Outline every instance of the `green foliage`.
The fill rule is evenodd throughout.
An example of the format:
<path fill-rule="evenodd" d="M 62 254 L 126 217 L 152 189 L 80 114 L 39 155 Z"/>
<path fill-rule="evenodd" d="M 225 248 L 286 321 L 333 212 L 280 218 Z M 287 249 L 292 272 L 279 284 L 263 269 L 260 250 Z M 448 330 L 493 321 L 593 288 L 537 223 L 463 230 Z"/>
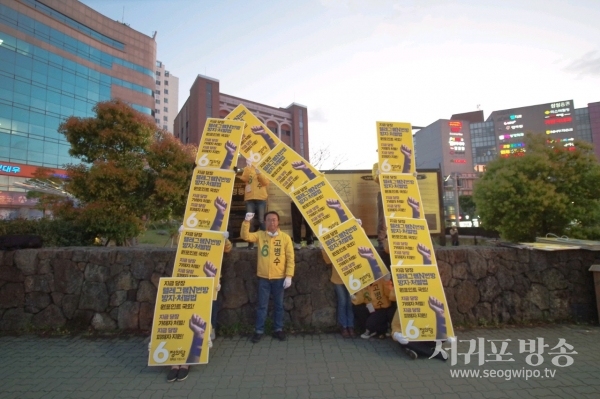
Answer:
<path fill-rule="evenodd" d="M 470 195 L 460 195 L 459 198 L 459 206 L 461 214 L 469 215 L 471 218 L 475 216 L 476 216 L 476 208 L 475 203 L 472 196 Z"/>
<path fill-rule="evenodd" d="M 128 105 L 118 100 L 97 103 L 94 109 L 96 116 L 92 118 L 69 117 L 58 129 L 71 144 L 70 154 L 81 159 L 83 163 L 66 165 L 68 179 L 61 187 L 77 200 L 44 194 L 40 195 L 40 205 L 53 211 L 56 218 L 75 221 L 88 233 L 115 241 L 117 245 L 123 245 L 128 238 L 139 236 L 144 229 L 144 221 L 171 218 L 172 214 L 182 215 L 193 170 L 196 150 L 194 146 L 182 144 L 168 132 L 158 131 L 153 119 L 136 111 Z"/>
<path fill-rule="evenodd" d="M 93 245 L 95 237 L 92 233 L 88 232 L 85 227 L 75 220 L 55 219 L 42 218 L 38 220 L 17 219 L 13 220 L 0 220 L 0 235 L 16 235 L 27 234 L 38 235 L 42 237 L 44 247 L 83 246 Z"/>
<path fill-rule="evenodd" d="M 488 164 L 486 172 L 475 184 L 473 197 L 484 227 L 500 232 L 502 238 L 512 241 L 533 241 L 538 236 L 543 236 L 549 233 L 577 238 L 598 239 L 600 231 L 600 166 L 589 143 L 575 142 L 575 147 L 552 147 L 547 145 L 545 136 L 528 134 L 525 139 L 526 143 L 526 151 L 523 156 L 504 158 L 500 158 Z"/>

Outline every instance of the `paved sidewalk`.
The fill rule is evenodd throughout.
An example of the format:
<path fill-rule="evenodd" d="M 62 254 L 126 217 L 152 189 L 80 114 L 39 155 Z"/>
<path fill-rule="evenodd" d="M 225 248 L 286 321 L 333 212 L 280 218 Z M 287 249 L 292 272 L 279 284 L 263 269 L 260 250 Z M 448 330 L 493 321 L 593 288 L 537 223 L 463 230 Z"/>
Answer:
<path fill-rule="evenodd" d="M 513 362 L 486 363 L 479 368 L 477 356 L 472 357 L 470 366 L 465 365 L 464 356 L 458 356 L 458 363 L 452 367 L 450 359 L 446 362 L 424 359 L 411 360 L 396 343 L 389 340 L 346 340 L 331 334 L 292 336 L 285 342 L 274 341 L 269 337 L 254 345 L 245 337 L 215 340 L 209 365 L 193 367 L 187 381 L 166 383 L 167 367 L 147 367 L 147 347 L 142 337 L 93 339 L 78 337 L 41 338 L 36 336 L 0 337 L 0 398 L 213 398 L 457 398 L 600 398 L 600 327 L 562 325 L 531 328 L 479 329 L 460 331 L 457 335 L 460 340 L 479 338 L 499 340 L 510 339 L 506 352 L 512 352 Z M 540 378 L 452 378 L 451 371 L 470 368 L 474 370 L 540 370 Z M 532 339 L 545 338 L 544 362 L 535 368 L 526 363 L 526 353 L 520 353 L 518 339 Z M 564 338 L 579 353 L 573 356 L 574 364 L 561 368 L 552 364 L 550 353 L 560 338 Z M 457 351 L 464 354 L 468 349 L 468 343 L 460 342 Z M 544 368 L 556 372 L 554 378 L 544 376 Z M 491 352 L 491 343 L 486 343 L 485 352 Z"/>

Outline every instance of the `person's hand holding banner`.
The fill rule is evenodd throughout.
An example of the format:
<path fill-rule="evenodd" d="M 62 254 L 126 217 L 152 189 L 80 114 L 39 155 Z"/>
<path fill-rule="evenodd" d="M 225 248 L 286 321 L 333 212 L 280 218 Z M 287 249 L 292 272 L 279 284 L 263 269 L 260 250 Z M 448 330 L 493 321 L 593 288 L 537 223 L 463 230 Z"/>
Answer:
<path fill-rule="evenodd" d="M 245 217 L 245 221 L 251 221 L 254 217 L 255 213 L 249 213 L 251 212 L 247 213 L 246 213 Z"/>

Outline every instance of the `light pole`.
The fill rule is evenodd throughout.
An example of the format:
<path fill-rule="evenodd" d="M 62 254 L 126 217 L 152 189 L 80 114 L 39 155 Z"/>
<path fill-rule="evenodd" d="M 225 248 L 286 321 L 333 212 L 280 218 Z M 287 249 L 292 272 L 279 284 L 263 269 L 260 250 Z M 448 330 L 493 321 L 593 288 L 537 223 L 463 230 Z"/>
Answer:
<path fill-rule="evenodd" d="M 458 181 L 459 173 L 457 172 L 453 172 L 454 184 L 455 209 L 455 217 L 456 227 L 459 227 L 460 214 L 459 201 L 459 196 Z"/>

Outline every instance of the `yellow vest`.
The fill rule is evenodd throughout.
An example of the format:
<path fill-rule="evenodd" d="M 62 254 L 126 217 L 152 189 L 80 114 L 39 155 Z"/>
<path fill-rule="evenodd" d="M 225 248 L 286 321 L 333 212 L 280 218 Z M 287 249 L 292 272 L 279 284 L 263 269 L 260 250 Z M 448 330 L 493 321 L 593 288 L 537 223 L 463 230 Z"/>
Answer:
<path fill-rule="evenodd" d="M 356 305 L 371 303 L 375 309 L 384 309 L 391 306 L 393 296 L 392 295 L 394 289 L 390 290 L 390 284 L 382 279 L 364 288 L 355 294 L 355 299 L 351 302 Z"/>
<path fill-rule="evenodd" d="M 246 183 L 244 194 L 244 201 L 253 200 L 267 200 L 268 196 L 267 187 L 270 183 L 268 179 L 261 173 L 257 174 L 254 167 L 246 166 L 240 179 Z"/>
<path fill-rule="evenodd" d="M 240 234 L 243 240 L 254 243 L 258 242 L 258 255 L 257 276 L 268 279 L 280 279 L 286 277 L 294 277 L 295 262 L 293 242 L 290 236 L 278 229 L 277 231 L 278 235 L 274 237 L 269 236 L 266 231 L 259 231 L 252 233 L 249 232 L 250 224 L 248 221 L 243 221 Z"/>

